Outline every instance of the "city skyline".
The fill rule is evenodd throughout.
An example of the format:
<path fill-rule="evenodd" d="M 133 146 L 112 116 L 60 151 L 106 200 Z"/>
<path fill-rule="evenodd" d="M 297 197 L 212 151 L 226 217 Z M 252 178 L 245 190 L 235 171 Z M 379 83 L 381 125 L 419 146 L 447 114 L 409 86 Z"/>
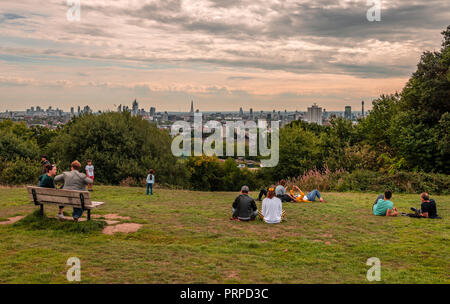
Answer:
<path fill-rule="evenodd" d="M 88 104 L 94 110 L 115 110 L 115 105 L 127 103 L 137 98 L 146 109 L 152 106 L 174 112 L 187 112 L 186 103 L 194 100 L 197 108 L 207 111 L 235 111 L 241 107 L 267 111 L 274 109 L 306 110 L 313 102 L 330 111 L 338 111 L 347 106 L 359 108 L 361 100 L 366 100 L 366 109 L 371 110 L 371 101 L 383 94 L 400 92 L 415 69 L 422 52 L 436 50 L 440 47 L 441 32 L 448 24 L 449 1 L 404 0 L 382 1 L 381 21 L 369 22 L 365 16 L 369 7 L 365 1 L 340 1 L 326 0 L 304 1 L 253 0 L 232 1 L 228 0 L 108 1 L 99 0 L 81 1 L 80 21 L 68 21 L 67 14 L 70 8 L 65 1 L 49 0 L 44 7 L 31 0 L 17 2 L 4 2 L 0 8 L 0 111 L 19 110 L 34 105 L 58 107 L 66 110 L 75 105 Z"/>

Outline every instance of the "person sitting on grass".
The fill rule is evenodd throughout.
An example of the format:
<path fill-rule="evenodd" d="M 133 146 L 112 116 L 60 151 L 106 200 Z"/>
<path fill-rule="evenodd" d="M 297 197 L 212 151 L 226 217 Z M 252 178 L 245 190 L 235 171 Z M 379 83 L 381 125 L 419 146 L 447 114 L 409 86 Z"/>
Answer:
<path fill-rule="evenodd" d="M 261 201 L 263 196 L 266 197 L 267 197 L 268 189 L 264 188 L 262 189 L 261 189 L 257 199 L 259 201 Z"/>
<path fill-rule="evenodd" d="M 240 195 L 237 197 L 232 205 L 232 220 L 236 220 L 245 221 L 254 220 L 258 214 L 257 206 L 253 198 L 248 195 L 249 190 L 248 186 L 242 186 Z"/>
<path fill-rule="evenodd" d="M 390 190 L 386 190 L 384 193 L 379 195 L 372 208 L 374 215 L 383 216 L 396 216 L 399 214 L 397 208 L 393 207 L 393 202 L 391 201 L 390 200 L 392 196 L 392 192 Z"/>
<path fill-rule="evenodd" d="M 282 208 L 282 203 L 279 198 L 275 196 L 275 187 L 273 184 L 268 190 L 267 197 L 263 200 L 262 205 L 262 210 L 258 214 L 260 219 L 269 224 L 276 224 L 281 222 L 285 217 L 285 212 Z"/>
<path fill-rule="evenodd" d="M 321 196 L 320 192 L 316 189 L 315 189 L 307 194 L 305 195 L 302 190 L 298 187 L 294 185 L 290 195 L 293 200 L 299 202 L 314 202 L 316 198 L 317 197 L 320 201 L 321 202 L 325 202 L 325 201 Z M 298 191 L 299 193 L 298 195 L 294 195 L 294 189 Z"/>
<path fill-rule="evenodd" d="M 56 188 L 54 181 L 54 176 L 56 175 L 57 169 L 55 165 L 47 164 L 44 166 L 46 173 L 40 176 L 39 179 L 38 187 L 49 188 Z M 63 212 L 64 206 L 59 206 L 59 211 L 57 215 L 58 218 L 63 218 Z"/>
<path fill-rule="evenodd" d="M 290 195 L 286 193 L 286 187 L 285 189 L 286 182 L 283 178 L 279 183 L 275 189 L 275 193 L 278 198 L 283 202 L 291 202 L 293 199 Z"/>
<path fill-rule="evenodd" d="M 437 210 L 435 200 L 429 198 L 429 194 L 425 192 L 420 195 L 421 201 L 421 206 L 420 210 L 414 209 L 416 208 L 410 208 L 419 215 L 426 218 L 440 218 L 437 214 Z"/>
<path fill-rule="evenodd" d="M 86 185 L 93 183 L 92 179 L 88 177 L 84 173 L 80 173 L 81 165 L 79 161 L 75 160 L 75 161 L 71 163 L 71 172 L 65 172 L 55 177 L 55 182 L 64 182 L 63 190 L 77 190 L 86 191 Z M 72 216 L 73 216 L 74 221 L 78 221 L 78 220 L 82 215 L 84 211 L 83 209 L 74 207 Z"/>

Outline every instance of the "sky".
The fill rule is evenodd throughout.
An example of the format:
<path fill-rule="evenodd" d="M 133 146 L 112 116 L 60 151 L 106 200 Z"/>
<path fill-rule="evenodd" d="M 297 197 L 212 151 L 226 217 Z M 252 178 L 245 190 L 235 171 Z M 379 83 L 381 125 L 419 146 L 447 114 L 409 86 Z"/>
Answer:
<path fill-rule="evenodd" d="M 135 98 L 146 111 L 153 105 L 159 111 L 189 111 L 191 99 L 199 111 L 238 111 L 241 106 L 245 110 L 304 110 L 314 102 L 330 111 L 343 111 L 345 106 L 352 106 L 352 110 L 361 110 L 361 100 L 365 100 L 366 109 L 370 109 L 371 101 L 383 94 L 400 92 L 415 69 L 423 51 L 439 50 L 441 45 L 441 33 L 450 23 L 450 0 L 397 0 L 381 1 L 381 21 L 369 22 L 366 16 L 370 1 L 318 0 L 80 0 L 80 21 L 68 17 L 68 11 L 74 8 L 73 0 L 19 1 L 0 0 L 0 112 L 7 110 L 23 110 L 29 106 L 54 107 L 69 110 L 71 106 L 88 105 L 95 110 L 115 110 L 119 104 L 130 105 Z"/>

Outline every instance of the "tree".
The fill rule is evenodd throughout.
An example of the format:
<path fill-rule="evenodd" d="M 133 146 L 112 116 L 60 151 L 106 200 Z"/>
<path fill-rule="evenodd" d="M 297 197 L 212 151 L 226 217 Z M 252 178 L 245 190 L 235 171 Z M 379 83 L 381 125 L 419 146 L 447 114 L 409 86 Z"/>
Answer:
<path fill-rule="evenodd" d="M 135 117 L 128 112 L 118 113 L 109 112 L 98 115 L 87 114 L 76 118 L 65 126 L 51 142 L 48 146 L 50 156 L 59 161 L 63 168 L 68 169 L 71 162 L 76 159 L 84 164 L 89 158 L 93 160 L 97 180 L 102 183 L 117 184 L 126 178 L 131 177 L 137 180 L 145 178 L 150 168 L 155 169 L 158 183 L 167 183 L 175 185 L 185 185 L 187 180 L 187 173 L 182 164 L 178 163 L 176 159 L 171 152 L 171 140 L 168 132 L 160 130 L 155 126 L 139 116 Z"/>

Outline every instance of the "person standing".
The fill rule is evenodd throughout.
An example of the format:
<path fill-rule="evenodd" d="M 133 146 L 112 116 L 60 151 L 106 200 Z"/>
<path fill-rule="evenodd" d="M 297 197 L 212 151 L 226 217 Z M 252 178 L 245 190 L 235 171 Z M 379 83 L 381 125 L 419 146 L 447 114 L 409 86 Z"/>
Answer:
<path fill-rule="evenodd" d="M 86 176 L 92 179 L 92 184 L 88 184 L 88 191 L 91 191 L 92 193 L 93 189 L 92 188 L 94 180 L 94 167 L 92 163 L 92 160 L 88 160 L 85 168 L 86 174 Z"/>
<path fill-rule="evenodd" d="M 150 191 L 150 195 L 153 195 L 153 185 L 155 181 L 155 174 L 154 176 L 155 171 L 152 169 L 151 168 L 148 175 L 147 176 L 147 180 L 146 178 L 147 184 L 147 195 L 149 195 L 149 189 Z"/>
<path fill-rule="evenodd" d="M 46 155 L 42 155 L 41 159 L 42 169 L 42 174 L 46 174 L 47 173 L 46 171 L 46 167 L 47 165 L 51 165 L 51 164 L 48 160 L 48 156 Z"/>
<path fill-rule="evenodd" d="M 64 182 L 63 190 L 77 190 L 86 191 L 86 185 L 92 184 L 92 180 L 83 173 L 80 173 L 81 163 L 76 160 L 71 163 L 71 171 L 65 172 L 55 177 L 55 182 Z M 82 215 L 84 211 L 83 209 L 74 207 L 72 216 L 73 216 L 74 221 L 78 221 L 78 220 Z"/>

